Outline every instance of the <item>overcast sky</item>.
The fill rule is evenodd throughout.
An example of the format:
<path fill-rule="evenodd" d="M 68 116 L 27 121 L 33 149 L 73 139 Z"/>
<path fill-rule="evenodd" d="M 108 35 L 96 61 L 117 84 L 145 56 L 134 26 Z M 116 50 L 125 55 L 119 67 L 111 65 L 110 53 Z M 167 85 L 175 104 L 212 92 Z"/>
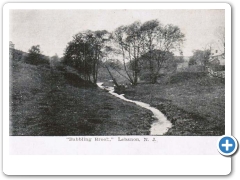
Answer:
<path fill-rule="evenodd" d="M 179 26 L 181 30 L 186 36 L 186 40 L 182 49 L 185 56 L 192 55 L 192 51 L 195 49 L 201 49 L 208 43 L 216 40 L 216 29 L 220 26 L 225 26 L 225 15 L 224 10 L 10 10 L 10 40 L 15 44 L 15 48 L 27 52 L 32 45 L 40 45 L 41 49 L 45 55 L 51 56 L 56 53 L 60 56 L 62 56 L 64 49 L 69 41 L 71 41 L 73 35 L 81 31 L 88 30 L 107 30 L 111 32 L 120 25 L 127 25 L 139 20 L 143 22 L 154 19 L 158 19 L 163 25 L 172 24 Z"/>

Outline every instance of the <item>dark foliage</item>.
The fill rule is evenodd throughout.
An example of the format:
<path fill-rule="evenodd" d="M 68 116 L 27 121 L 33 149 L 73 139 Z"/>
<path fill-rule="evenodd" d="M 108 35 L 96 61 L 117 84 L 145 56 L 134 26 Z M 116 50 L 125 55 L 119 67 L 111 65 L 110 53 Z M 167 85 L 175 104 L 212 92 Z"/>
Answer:
<path fill-rule="evenodd" d="M 25 61 L 26 58 L 28 54 L 27 53 L 20 50 L 14 49 L 15 48 L 10 48 L 10 60 L 15 61 Z"/>
<path fill-rule="evenodd" d="M 34 65 L 38 65 L 49 64 L 49 58 L 46 56 L 41 54 L 40 47 L 39 45 L 35 45 L 37 46 L 32 46 L 30 50 L 29 48 L 28 54 L 25 60 L 26 63 Z"/>
<path fill-rule="evenodd" d="M 65 50 L 64 55 L 63 63 L 72 67 L 78 70 L 81 76 L 87 81 L 91 81 L 94 83 L 98 82 L 97 81 L 98 75 L 99 64 L 102 59 L 104 55 L 103 53 L 103 49 L 105 41 L 108 41 L 109 37 L 109 33 L 105 30 L 101 31 L 96 31 L 92 32 L 92 31 L 83 32 L 76 34 L 71 42 L 69 42 Z"/>
<path fill-rule="evenodd" d="M 196 50 L 193 52 L 193 56 L 190 58 L 189 62 L 189 66 L 194 65 L 201 65 L 205 67 L 208 63 L 210 58 L 211 52 L 210 50 Z"/>
<path fill-rule="evenodd" d="M 175 61 L 175 58 L 173 53 L 166 51 L 157 50 L 153 50 L 151 53 L 149 52 L 141 56 L 140 61 L 139 59 L 141 70 L 140 75 L 141 79 L 149 81 L 152 83 L 156 83 L 159 76 L 164 72 L 174 71 L 176 69 L 177 65 L 177 61 Z"/>
<path fill-rule="evenodd" d="M 187 81 L 192 80 L 196 80 L 207 76 L 206 73 L 202 72 L 179 72 L 181 73 L 174 74 L 174 75 L 170 77 L 169 83 L 173 84 L 174 83 L 178 83 Z"/>

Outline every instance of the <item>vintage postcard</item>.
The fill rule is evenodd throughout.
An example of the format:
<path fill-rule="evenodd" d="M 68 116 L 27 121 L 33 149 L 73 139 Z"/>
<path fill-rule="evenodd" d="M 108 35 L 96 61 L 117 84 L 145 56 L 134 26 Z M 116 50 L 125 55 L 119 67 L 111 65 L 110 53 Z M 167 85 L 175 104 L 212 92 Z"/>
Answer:
<path fill-rule="evenodd" d="M 26 159 L 34 157 L 41 161 L 48 155 L 61 155 L 60 160 L 75 162 L 79 158 L 85 161 L 94 161 L 94 167 L 99 165 L 98 159 L 106 158 L 107 167 L 116 160 L 133 158 L 129 165 L 134 164 L 134 170 L 125 174 L 143 174 L 137 164 L 141 158 L 150 163 L 155 158 L 164 162 L 171 159 L 174 163 L 180 160 L 186 161 L 182 168 L 190 166 L 192 162 L 206 164 L 201 169 L 197 168 L 187 174 L 228 174 L 231 170 L 231 158 L 226 158 L 219 153 L 216 145 L 220 136 L 231 135 L 231 7 L 226 3 L 192 4 L 129 3 L 113 3 L 45 4 L 9 3 L 4 6 L 4 62 L 6 71 L 3 77 L 9 76 L 6 83 L 9 91 L 4 94 L 5 104 L 8 100 L 4 118 L 4 134 L 7 141 L 5 152 L 8 157 L 7 167 L 9 174 L 27 173 L 10 167 L 10 162 L 14 163 L 18 158 L 28 155 Z M 74 169 L 53 171 L 53 174 L 99 174 L 100 170 L 89 172 L 87 164 L 82 173 Z M 145 174 L 169 174 L 169 170 L 159 171 L 155 167 Z M 210 171 L 208 168 L 220 163 L 225 163 L 223 167 Z M 187 172 L 180 169 L 174 170 L 173 175 Z M 119 174 L 120 170 L 113 170 L 107 174 Z M 31 173 L 45 172 L 44 168 Z M 225 148 L 231 147 L 226 141 Z M 93 155 L 98 155 L 95 160 Z M 62 155 L 74 155 L 67 157 Z M 105 175 L 107 171 L 101 171 Z"/>

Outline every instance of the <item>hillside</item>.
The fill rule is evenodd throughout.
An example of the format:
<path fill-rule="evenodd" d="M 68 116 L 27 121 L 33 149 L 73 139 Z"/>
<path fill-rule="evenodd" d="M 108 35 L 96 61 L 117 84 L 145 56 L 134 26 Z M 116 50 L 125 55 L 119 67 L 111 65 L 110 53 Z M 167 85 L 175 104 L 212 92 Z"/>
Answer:
<path fill-rule="evenodd" d="M 94 85 L 83 80 L 73 71 L 69 68 L 61 66 L 38 65 L 38 66 L 24 63 L 20 61 L 11 61 L 10 66 L 11 73 L 10 78 L 10 135 L 17 136 L 56 136 L 79 135 L 138 135 L 149 134 L 150 125 L 153 120 L 149 111 L 138 107 L 130 103 L 122 101 L 99 89 Z"/>
<path fill-rule="evenodd" d="M 225 84 L 219 78 L 209 77 L 205 72 L 180 72 L 168 77 L 164 77 L 160 79 L 158 84 L 141 84 L 125 92 L 126 97 L 132 99 L 148 103 L 157 108 L 166 115 L 168 119 L 172 122 L 174 126 L 165 135 L 221 135 L 225 134 Z"/>

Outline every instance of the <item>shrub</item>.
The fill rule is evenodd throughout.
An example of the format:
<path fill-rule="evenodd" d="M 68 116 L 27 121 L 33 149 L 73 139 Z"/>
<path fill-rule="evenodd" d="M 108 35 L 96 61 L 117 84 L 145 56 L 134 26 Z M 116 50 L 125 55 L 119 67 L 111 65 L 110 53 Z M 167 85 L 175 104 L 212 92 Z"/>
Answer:
<path fill-rule="evenodd" d="M 39 45 L 35 46 L 32 46 L 30 50 L 29 48 L 29 52 L 26 58 L 25 57 L 25 62 L 29 64 L 36 65 L 50 64 L 49 63 L 49 59 L 48 57 L 41 54 L 40 47 Z"/>

